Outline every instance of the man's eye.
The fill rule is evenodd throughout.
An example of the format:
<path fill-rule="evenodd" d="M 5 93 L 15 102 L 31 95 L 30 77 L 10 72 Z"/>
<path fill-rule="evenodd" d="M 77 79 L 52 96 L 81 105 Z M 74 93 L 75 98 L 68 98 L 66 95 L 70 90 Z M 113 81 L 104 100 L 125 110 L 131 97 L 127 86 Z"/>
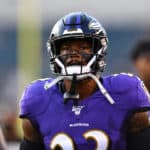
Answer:
<path fill-rule="evenodd" d="M 64 47 L 60 50 L 63 50 L 64 52 L 64 50 L 68 51 L 69 49 L 69 47 Z"/>
<path fill-rule="evenodd" d="M 87 46 L 83 46 L 81 47 L 79 48 L 81 49 L 91 49 Z"/>
<path fill-rule="evenodd" d="M 89 47 L 85 46 L 81 47 L 80 46 L 80 50 L 84 50 L 91 49 Z"/>

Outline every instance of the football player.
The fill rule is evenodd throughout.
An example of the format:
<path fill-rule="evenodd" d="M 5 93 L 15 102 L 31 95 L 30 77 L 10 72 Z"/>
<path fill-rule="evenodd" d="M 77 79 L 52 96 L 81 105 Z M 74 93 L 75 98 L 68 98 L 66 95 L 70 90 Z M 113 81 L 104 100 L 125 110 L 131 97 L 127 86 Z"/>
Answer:
<path fill-rule="evenodd" d="M 150 130 L 149 126 L 148 115 L 146 111 L 150 109 L 150 103 L 148 97 L 143 88 L 142 83 L 139 78 L 130 74 L 123 73 L 102 77 L 101 73 L 104 69 L 106 65 L 105 59 L 108 40 L 107 34 L 102 26 L 94 17 L 82 12 L 75 12 L 67 15 L 60 19 L 54 26 L 51 32 L 47 45 L 50 61 L 51 71 L 56 75 L 56 79 L 49 78 L 36 80 L 27 86 L 21 99 L 20 106 L 20 116 L 23 120 L 22 124 L 24 133 L 24 139 L 21 144 L 20 150 L 92 150 L 125 150 L 129 149 L 144 150 L 150 149 Z"/>
<path fill-rule="evenodd" d="M 149 92 L 150 94 L 150 39 L 144 39 L 140 41 L 136 44 L 131 53 L 131 59 L 140 77 L 144 82 L 145 85 Z"/>

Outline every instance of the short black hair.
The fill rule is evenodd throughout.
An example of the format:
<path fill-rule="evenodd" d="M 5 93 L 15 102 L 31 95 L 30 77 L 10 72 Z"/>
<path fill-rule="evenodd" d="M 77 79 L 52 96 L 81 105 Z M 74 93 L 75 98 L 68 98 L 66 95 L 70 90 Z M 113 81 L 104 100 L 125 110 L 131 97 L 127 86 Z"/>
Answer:
<path fill-rule="evenodd" d="M 149 55 L 150 57 L 150 38 L 148 39 L 144 39 L 137 42 L 137 43 L 133 48 L 131 52 L 131 56 L 130 56 L 132 61 L 134 62 L 135 61 L 140 57 L 143 56 L 148 56 Z"/>

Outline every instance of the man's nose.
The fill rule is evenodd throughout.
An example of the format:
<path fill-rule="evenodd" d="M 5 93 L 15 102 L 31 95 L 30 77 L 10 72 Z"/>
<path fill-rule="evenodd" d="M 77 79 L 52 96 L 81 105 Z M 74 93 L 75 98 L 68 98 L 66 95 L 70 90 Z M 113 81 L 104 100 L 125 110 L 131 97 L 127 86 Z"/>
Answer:
<path fill-rule="evenodd" d="M 80 50 L 81 49 L 76 49 L 78 48 L 74 49 L 71 49 L 71 53 L 75 54 L 79 54 Z"/>
<path fill-rule="evenodd" d="M 78 50 L 72 50 L 71 53 L 71 55 L 69 56 L 79 58 L 81 57 L 80 51 Z"/>

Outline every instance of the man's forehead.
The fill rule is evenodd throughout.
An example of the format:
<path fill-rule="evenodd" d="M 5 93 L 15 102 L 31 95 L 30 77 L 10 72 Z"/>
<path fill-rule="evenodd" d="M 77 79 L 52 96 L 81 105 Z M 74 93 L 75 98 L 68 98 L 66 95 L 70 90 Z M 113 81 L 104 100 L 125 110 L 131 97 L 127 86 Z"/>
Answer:
<path fill-rule="evenodd" d="M 141 54 L 135 61 L 135 63 L 142 63 L 146 61 L 146 62 L 150 62 L 146 60 L 150 60 L 150 54 Z"/>

